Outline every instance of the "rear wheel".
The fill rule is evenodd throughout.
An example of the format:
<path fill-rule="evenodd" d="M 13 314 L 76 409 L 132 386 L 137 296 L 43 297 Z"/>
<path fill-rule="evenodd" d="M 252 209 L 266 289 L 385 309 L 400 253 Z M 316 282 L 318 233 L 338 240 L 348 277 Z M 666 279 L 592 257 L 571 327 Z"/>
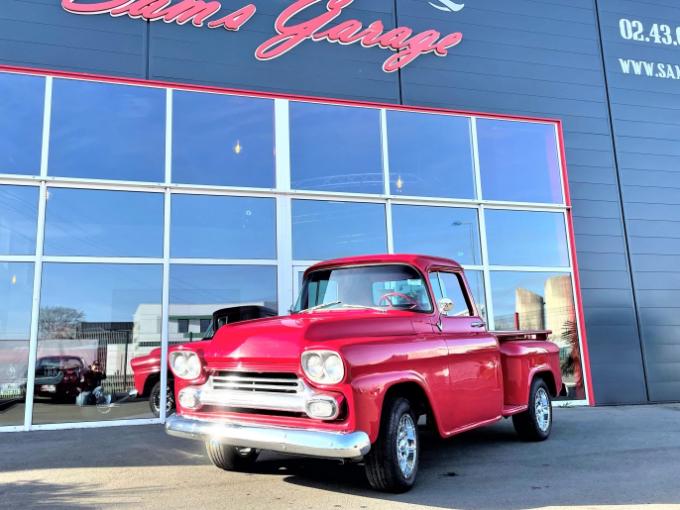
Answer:
<path fill-rule="evenodd" d="M 414 485 L 418 469 L 420 449 L 416 419 L 408 399 L 398 397 L 387 402 L 384 407 L 379 437 L 366 458 L 366 474 L 371 487 L 380 491 L 399 493 L 407 491 Z"/>
<path fill-rule="evenodd" d="M 538 378 L 532 382 L 530 393 L 528 410 L 513 416 L 513 424 L 517 432 L 522 439 L 528 441 L 542 441 L 548 438 L 550 434 L 552 426 L 552 401 L 549 389 L 546 383 L 542 379 Z"/>
<path fill-rule="evenodd" d="M 224 445 L 220 443 L 212 441 L 206 441 L 206 448 L 207 455 L 215 466 L 221 469 L 229 471 L 251 471 L 259 454 L 258 450 L 250 448 L 245 448 L 228 445 Z"/>

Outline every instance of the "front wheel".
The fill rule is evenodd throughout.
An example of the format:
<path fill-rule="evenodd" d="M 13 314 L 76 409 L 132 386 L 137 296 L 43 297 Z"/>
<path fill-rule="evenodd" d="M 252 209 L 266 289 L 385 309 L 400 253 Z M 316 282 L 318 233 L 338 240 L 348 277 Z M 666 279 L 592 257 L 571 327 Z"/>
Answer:
<path fill-rule="evenodd" d="M 517 414 L 513 416 L 513 424 L 516 431 L 523 440 L 530 441 L 542 441 L 548 438 L 550 434 L 552 426 L 552 401 L 549 389 L 545 382 L 540 378 L 534 380 L 531 386 L 528 409 L 524 412 Z"/>
<path fill-rule="evenodd" d="M 206 441 L 206 451 L 208 456 L 214 465 L 219 468 L 228 471 L 251 471 L 259 454 L 258 450 L 250 448 L 245 448 L 228 445 L 224 445 L 220 443 L 212 441 Z"/>
<path fill-rule="evenodd" d="M 404 398 L 396 398 L 385 403 L 379 436 L 365 460 L 366 473 L 370 486 L 376 490 L 397 493 L 405 492 L 411 489 L 415 482 L 418 469 L 420 448 L 417 425 L 417 420 L 413 412 L 409 401 Z"/>
<path fill-rule="evenodd" d="M 151 411 L 156 418 L 160 417 L 161 406 L 162 398 L 160 381 L 157 381 L 153 386 L 149 394 L 149 406 Z M 167 388 L 166 409 L 166 416 L 170 415 L 175 411 L 174 394 L 174 390 L 171 382 L 168 382 Z"/>

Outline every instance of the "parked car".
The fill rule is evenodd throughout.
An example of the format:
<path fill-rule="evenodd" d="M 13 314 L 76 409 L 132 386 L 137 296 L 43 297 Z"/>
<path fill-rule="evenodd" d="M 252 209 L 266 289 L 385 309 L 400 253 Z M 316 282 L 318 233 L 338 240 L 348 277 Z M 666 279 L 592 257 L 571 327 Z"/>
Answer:
<path fill-rule="evenodd" d="M 174 347 L 168 359 L 175 377 L 177 413 L 166 421 L 166 430 L 172 435 L 204 441 L 208 455 L 216 466 L 226 470 L 249 470 L 262 450 L 357 461 L 363 459 L 369 484 L 380 491 L 401 492 L 410 489 L 416 480 L 421 452 L 418 424 L 421 416 L 443 439 L 511 416 L 521 438 L 538 442 L 549 437 L 552 425 L 552 399 L 563 390 L 558 347 L 547 340 L 549 331 L 489 332 L 474 301 L 460 265 L 448 259 L 416 255 L 376 255 L 339 259 L 318 264 L 306 270 L 300 296 L 290 316 L 258 320 L 219 328 L 212 340 Z"/>
<path fill-rule="evenodd" d="M 133 358 L 130 362 L 134 377 L 134 384 L 139 396 L 148 397 L 150 409 L 155 417 L 160 417 L 161 397 L 160 372 L 161 362 L 161 348 L 155 348 L 145 355 Z M 219 328 L 227 324 L 265 317 L 271 317 L 276 315 L 275 311 L 263 306 L 248 305 L 221 309 L 213 313 L 210 327 L 204 335 L 203 340 L 209 340 Z M 166 414 L 168 415 L 174 412 L 175 408 L 174 389 L 174 378 L 172 372 L 168 370 L 168 389 L 166 403 Z"/>
<path fill-rule="evenodd" d="M 74 401 L 83 388 L 83 383 L 89 370 L 83 358 L 70 355 L 54 355 L 39 358 L 36 363 L 36 367 L 34 387 L 34 395 L 41 397 L 48 397 L 55 401 L 63 402 Z"/>

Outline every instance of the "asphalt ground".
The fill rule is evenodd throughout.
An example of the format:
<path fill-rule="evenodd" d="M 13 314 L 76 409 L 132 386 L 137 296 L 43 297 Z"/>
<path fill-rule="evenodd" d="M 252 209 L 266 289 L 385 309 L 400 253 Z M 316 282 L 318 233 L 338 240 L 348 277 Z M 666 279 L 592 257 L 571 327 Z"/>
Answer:
<path fill-rule="evenodd" d="M 550 508 L 635 509 L 680 508 L 680 405 L 556 409 L 553 435 L 544 443 L 524 443 L 517 439 L 509 420 L 444 441 L 426 435 L 417 486 L 408 494 L 388 495 L 374 492 L 367 486 L 361 465 L 341 465 L 337 462 L 263 454 L 254 474 L 228 473 L 214 468 L 205 457 L 201 443 L 168 437 L 160 426 L 145 426 L 0 434 L 0 508 L 81 509 L 268 509 L 446 509 L 499 509 Z"/>

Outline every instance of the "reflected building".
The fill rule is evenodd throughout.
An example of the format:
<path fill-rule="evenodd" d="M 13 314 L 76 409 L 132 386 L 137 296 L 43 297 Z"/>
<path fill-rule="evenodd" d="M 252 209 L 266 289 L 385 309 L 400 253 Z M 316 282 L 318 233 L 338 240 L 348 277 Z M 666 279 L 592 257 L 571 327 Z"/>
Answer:
<path fill-rule="evenodd" d="M 538 294 L 523 288 L 517 288 L 515 291 L 515 329 L 530 330 L 540 330 L 545 328 L 544 315 L 544 298 Z"/>

